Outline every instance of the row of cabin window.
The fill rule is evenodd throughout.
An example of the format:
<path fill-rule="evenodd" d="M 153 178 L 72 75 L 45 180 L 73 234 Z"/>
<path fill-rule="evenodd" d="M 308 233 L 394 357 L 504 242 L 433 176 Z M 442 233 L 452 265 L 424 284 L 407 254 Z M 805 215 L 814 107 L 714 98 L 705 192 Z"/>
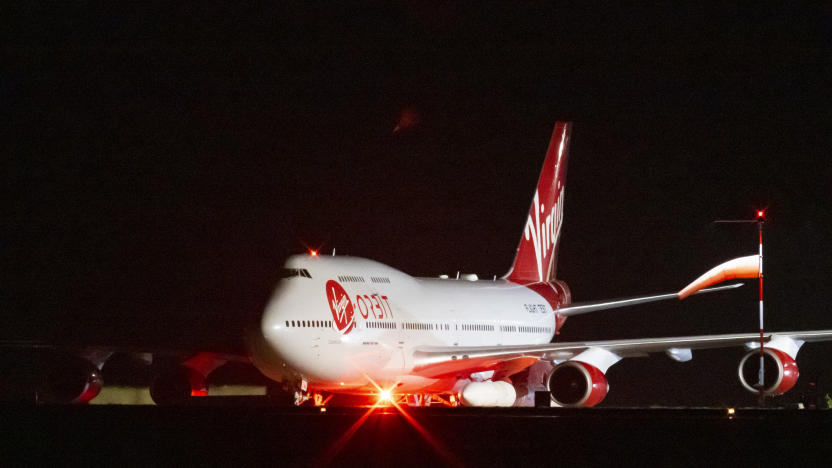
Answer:
<path fill-rule="evenodd" d="M 371 282 L 376 283 L 390 283 L 390 279 L 386 277 L 371 277 Z"/>
<path fill-rule="evenodd" d="M 395 322 L 379 322 L 369 321 L 371 322 L 366 322 L 366 327 L 369 328 L 393 329 L 397 328 Z"/>
<path fill-rule="evenodd" d="M 359 276 L 345 275 L 341 276 L 338 276 L 338 279 L 342 282 L 359 282 L 364 283 L 366 282 L 364 278 Z"/>
<path fill-rule="evenodd" d="M 332 327 L 332 321 L 312 320 L 286 320 L 286 327 Z"/>
<path fill-rule="evenodd" d="M 332 321 L 310 320 L 286 320 L 286 327 L 332 327 Z M 412 330 L 450 330 L 450 324 L 416 323 L 403 323 L 401 328 Z M 551 332 L 551 327 L 523 326 L 518 327 L 511 325 L 509 326 L 500 326 L 501 331 L 517 331 L 534 333 Z M 494 331 L 494 325 L 476 324 L 462 324 L 462 330 L 467 331 Z M 366 328 L 396 329 L 397 327 L 395 322 L 366 322 Z"/>
<path fill-rule="evenodd" d="M 403 329 L 418 330 L 450 330 L 450 324 L 419 323 L 403 323 L 402 326 Z"/>

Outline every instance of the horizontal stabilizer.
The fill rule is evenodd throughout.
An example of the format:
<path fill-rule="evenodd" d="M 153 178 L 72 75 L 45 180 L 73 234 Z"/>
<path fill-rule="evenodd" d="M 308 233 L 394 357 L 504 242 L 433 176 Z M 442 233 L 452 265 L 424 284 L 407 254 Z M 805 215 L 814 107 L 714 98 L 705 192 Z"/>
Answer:
<path fill-rule="evenodd" d="M 558 315 L 566 317 L 609 309 L 629 306 L 664 300 L 675 299 L 679 299 L 678 293 L 668 293 L 658 295 L 642 296 L 613 300 L 600 301 L 574 304 L 567 307 L 561 307 L 558 311 Z M 706 293 L 738 288 L 743 283 L 736 283 L 730 285 L 704 289 L 700 290 L 694 294 Z"/>

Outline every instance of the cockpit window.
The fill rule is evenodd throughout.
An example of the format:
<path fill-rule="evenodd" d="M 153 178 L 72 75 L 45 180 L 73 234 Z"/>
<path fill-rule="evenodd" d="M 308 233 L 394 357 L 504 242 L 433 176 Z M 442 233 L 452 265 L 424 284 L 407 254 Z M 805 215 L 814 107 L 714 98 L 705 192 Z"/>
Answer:
<path fill-rule="evenodd" d="M 295 277 L 303 277 L 312 279 L 310 274 L 309 274 L 308 270 L 304 269 L 290 269 L 284 268 L 281 272 L 281 279 Z"/>

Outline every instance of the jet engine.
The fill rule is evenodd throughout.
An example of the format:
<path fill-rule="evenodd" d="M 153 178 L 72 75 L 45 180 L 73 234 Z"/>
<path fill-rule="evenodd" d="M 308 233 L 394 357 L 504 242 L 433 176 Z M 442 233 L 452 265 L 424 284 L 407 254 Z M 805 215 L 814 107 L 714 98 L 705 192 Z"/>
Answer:
<path fill-rule="evenodd" d="M 491 407 L 508 407 L 513 406 L 516 398 L 516 392 L 514 388 L 510 383 L 503 381 L 484 381 L 482 382 L 471 382 L 464 387 L 461 392 L 461 403 L 466 406 Z"/>
<path fill-rule="evenodd" d="M 87 403 L 98 395 L 104 383 L 100 371 L 96 366 L 85 359 L 75 356 L 55 356 L 44 364 L 43 375 L 38 393 L 38 400 L 50 403 Z"/>
<path fill-rule="evenodd" d="M 197 371 L 189 367 L 180 365 L 166 368 L 160 372 L 154 377 L 150 386 L 150 394 L 154 402 L 159 405 L 174 405 L 187 403 L 192 396 L 205 396 L 207 393 L 207 386 L 206 379 Z"/>
<path fill-rule="evenodd" d="M 594 366 L 578 361 L 566 361 L 555 367 L 549 375 L 547 382 L 547 387 L 554 403 L 566 407 L 591 407 L 601 402 L 607 394 L 609 388 L 607 380 L 603 372 Z"/>
<path fill-rule="evenodd" d="M 799 375 L 798 367 L 794 359 L 784 352 L 777 349 L 765 347 L 763 351 L 763 360 L 764 372 L 763 393 L 767 395 L 780 395 L 791 389 L 795 385 Z M 751 392 L 756 393 L 760 391 L 758 374 L 760 366 L 760 349 L 750 350 L 741 360 L 738 369 L 739 379 L 744 388 Z"/>

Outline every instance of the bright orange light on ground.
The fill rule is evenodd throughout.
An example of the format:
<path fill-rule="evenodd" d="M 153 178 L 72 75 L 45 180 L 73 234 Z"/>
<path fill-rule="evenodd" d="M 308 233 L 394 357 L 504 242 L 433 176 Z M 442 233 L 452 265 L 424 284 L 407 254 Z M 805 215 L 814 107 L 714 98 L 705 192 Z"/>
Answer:
<path fill-rule="evenodd" d="M 382 389 L 379 393 L 379 402 L 387 403 L 391 403 L 393 400 L 392 391 L 389 389 Z"/>
<path fill-rule="evenodd" d="M 329 465 L 369 417 L 375 410 L 387 406 L 392 405 L 405 419 L 433 448 L 445 461 L 450 466 L 464 466 L 442 443 L 435 438 L 420 424 L 401 406 L 396 401 L 392 392 L 398 385 L 398 381 L 388 389 L 384 389 L 365 373 L 364 376 L 372 385 L 378 391 L 379 397 L 378 401 L 373 405 L 329 448 L 320 461 L 319 465 Z"/>
<path fill-rule="evenodd" d="M 405 419 L 434 449 L 437 453 L 441 455 L 450 466 L 463 466 L 443 444 L 435 438 L 420 424 L 400 405 L 393 398 L 389 401 L 395 408 Z M 397 387 L 398 383 L 394 384 L 389 390 L 384 390 L 372 379 L 368 375 L 364 374 L 365 378 L 381 393 L 392 394 L 392 389 Z"/>
<path fill-rule="evenodd" d="M 309 252 L 311 257 L 317 257 L 318 255 L 318 251 L 316 250 L 310 250 Z"/>
<path fill-rule="evenodd" d="M 464 466 L 449 450 L 406 411 L 396 400 L 393 396 L 392 390 L 397 387 L 398 382 L 388 389 L 384 389 L 380 386 L 371 378 L 364 373 L 364 377 L 378 390 L 379 400 L 367 410 L 327 451 L 321 459 L 321 465 L 329 465 L 374 411 L 380 408 L 388 407 L 392 405 L 405 419 L 445 461 L 448 466 Z"/>

